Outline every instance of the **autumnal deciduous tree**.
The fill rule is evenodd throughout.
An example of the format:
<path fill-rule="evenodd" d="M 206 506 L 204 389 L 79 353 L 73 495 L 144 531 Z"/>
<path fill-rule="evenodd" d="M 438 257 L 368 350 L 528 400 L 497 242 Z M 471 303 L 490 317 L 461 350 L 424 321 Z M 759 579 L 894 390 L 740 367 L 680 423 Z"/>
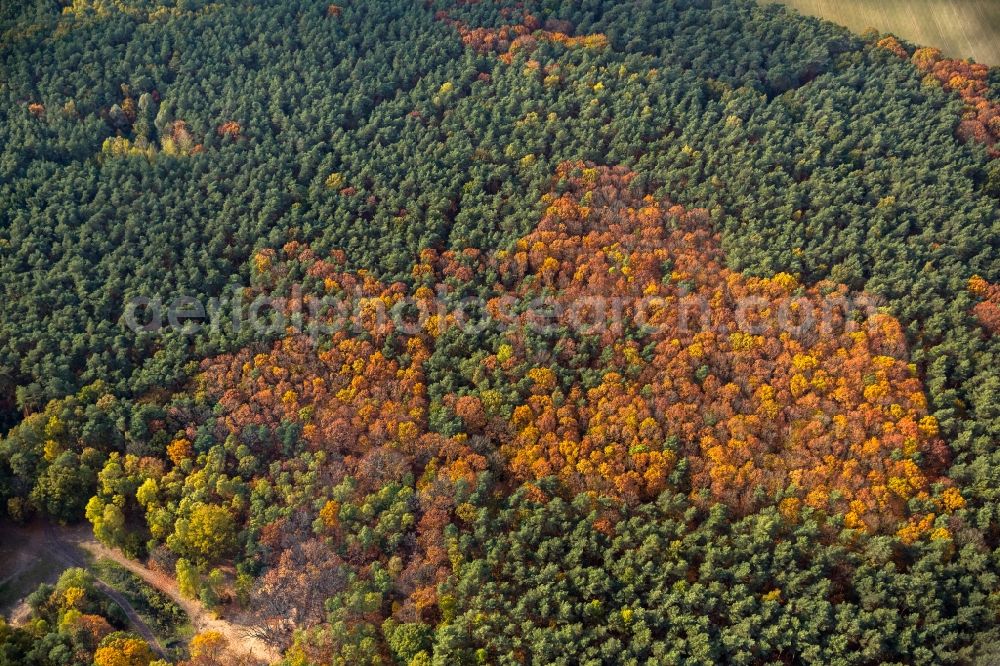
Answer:
<path fill-rule="evenodd" d="M 197 598 L 201 587 L 201 576 L 196 566 L 184 558 L 179 558 L 176 563 L 176 576 L 180 593 L 185 597 L 193 599 Z"/>
<path fill-rule="evenodd" d="M 94 654 L 94 666 L 149 666 L 155 656 L 147 643 L 138 637 L 122 632 L 117 632 L 106 637 Z"/>
<path fill-rule="evenodd" d="M 96 650 L 102 639 L 112 633 L 114 629 L 104 616 L 93 614 L 66 613 L 61 624 L 63 628 L 72 634 L 76 643 L 92 651 Z"/>
<path fill-rule="evenodd" d="M 206 661 L 210 663 L 216 663 L 220 661 L 226 646 L 226 641 L 224 637 L 220 632 L 214 631 L 205 631 L 194 636 L 190 642 L 189 647 L 192 660 L 199 660 Z"/>
<path fill-rule="evenodd" d="M 905 47 L 903 46 L 895 36 L 889 35 L 877 41 L 876 47 L 889 51 L 901 59 L 905 60 L 905 59 L 909 58 L 909 54 Z"/>
<path fill-rule="evenodd" d="M 217 128 L 217 131 L 220 136 L 226 136 L 232 138 L 237 138 L 240 136 L 242 129 L 240 124 L 235 121 L 226 121 Z"/>
<path fill-rule="evenodd" d="M 172 539 L 180 551 L 188 554 L 203 562 L 219 561 L 233 551 L 236 545 L 236 525 L 232 514 L 227 508 L 212 504 L 199 504 L 193 508 L 188 517 L 178 519 Z"/>
<path fill-rule="evenodd" d="M 349 569 L 331 547 L 319 539 L 311 539 L 284 549 L 277 561 L 261 579 L 251 598 L 251 606 L 254 618 L 253 635 L 274 645 L 288 647 L 294 628 L 319 624 L 325 617 L 324 602 L 346 587 Z"/>

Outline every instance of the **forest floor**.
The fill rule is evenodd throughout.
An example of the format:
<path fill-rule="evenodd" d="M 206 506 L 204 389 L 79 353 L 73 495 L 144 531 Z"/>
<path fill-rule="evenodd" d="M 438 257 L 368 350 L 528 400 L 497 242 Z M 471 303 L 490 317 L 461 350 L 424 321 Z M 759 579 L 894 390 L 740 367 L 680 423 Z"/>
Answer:
<path fill-rule="evenodd" d="M 957 58 L 971 57 L 978 62 L 990 65 L 1000 65 L 1000 3 L 995 0 L 761 0 L 765 2 L 778 2 L 792 7 L 805 14 L 820 17 L 845 26 L 859 33 L 870 27 L 883 32 L 890 32 L 917 45 L 940 48 L 946 57 Z"/>
<path fill-rule="evenodd" d="M 280 659 L 277 650 L 248 634 L 250 627 L 237 616 L 217 616 L 197 601 L 182 596 L 174 579 L 127 557 L 118 550 L 108 548 L 96 541 L 86 526 L 65 527 L 39 524 L 23 527 L 3 524 L 0 528 L 0 609 L 15 623 L 26 614 L 26 607 L 22 600 L 42 582 L 54 582 L 66 568 L 83 567 L 97 574 L 91 562 L 105 558 L 126 569 L 166 596 L 184 611 L 196 632 L 215 631 L 225 637 L 230 651 L 262 663 L 272 663 Z M 162 656 L 165 652 L 156 636 L 126 599 L 115 589 L 98 580 L 100 590 L 121 607 L 137 632 Z"/>
<path fill-rule="evenodd" d="M 147 583 L 167 596 L 185 611 L 197 632 L 216 631 L 223 635 L 228 642 L 230 651 L 268 663 L 273 663 L 281 657 L 271 646 L 249 635 L 250 627 L 238 618 L 218 616 L 208 610 L 197 600 L 188 599 L 181 595 L 176 580 L 127 557 L 119 551 L 108 548 L 91 537 L 81 541 L 78 545 L 95 557 L 110 559 L 140 577 Z"/>
<path fill-rule="evenodd" d="M 0 524 L 0 614 L 11 617 L 17 614 L 21 600 L 43 582 L 53 583 L 64 568 L 49 558 L 38 556 L 45 546 L 45 532 L 43 526 L 39 525 L 24 527 L 14 526 L 5 522 Z"/>

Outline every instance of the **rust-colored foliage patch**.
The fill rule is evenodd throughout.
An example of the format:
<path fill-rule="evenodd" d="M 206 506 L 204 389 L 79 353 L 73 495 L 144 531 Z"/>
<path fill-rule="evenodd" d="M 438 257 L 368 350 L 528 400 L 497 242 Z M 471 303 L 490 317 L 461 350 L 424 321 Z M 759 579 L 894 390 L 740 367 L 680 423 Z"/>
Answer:
<path fill-rule="evenodd" d="M 986 330 L 993 334 L 1000 332 L 1000 284 L 991 284 L 977 275 L 969 279 L 968 286 L 969 291 L 980 301 L 974 307 L 972 312 L 977 318 Z"/>
<path fill-rule="evenodd" d="M 897 38 L 891 35 L 889 35 L 877 41 L 876 47 L 889 51 L 904 60 L 909 58 L 909 54 L 905 48 Z"/>
<path fill-rule="evenodd" d="M 297 424 L 309 451 L 325 453 L 331 478 L 354 477 L 359 498 L 412 475 L 418 480 L 417 550 L 404 574 L 413 595 L 407 607 L 426 610 L 426 598 L 436 599 L 436 586 L 450 570 L 442 534 L 454 508 L 454 484 L 460 480 L 472 483 L 487 461 L 469 448 L 464 433 L 450 438 L 429 431 L 427 390 L 423 367 L 434 340 L 430 334 L 403 335 L 382 314 L 406 293 L 402 284 L 384 285 L 363 271 L 345 272 L 342 252 L 323 259 L 293 241 L 278 252 L 268 249 L 254 256 L 253 267 L 262 293 L 278 293 L 292 272 L 322 286 L 319 291 L 278 303 L 287 316 L 308 307 L 309 301 L 324 294 L 342 296 L 353 305 L 348 327 L 317 339 L 307 331 L 292 332 L 263 351 L 246 350 L 204 361 L 199 379 L 200 391 L 217 396 L 217 438 L 235 437 L 252 448 L 259 459 L 278 462 L 283 458 L 279 433 L 283 424 Z M 322 517 L 328 538 L 339 539 L 335 513 Z M 385 351 L 387 344 L 393 348 L 392 359 Z M 378 554 L 358 554 L 361 560 Z"/>
<path fill-rule="evenodd" d="M 931 533 L 935 515 L 961 507 L 963 499 L 942 474 L 948 455 L 907 352 L 901 325 L 837 283 L 802 285 L 790 274 L 754 279 L 728 270 L 705 210 L 689 210 L 652 197 L 629 170 L 568 162 L 560 166 L 542 218 L 535 230 L 492 258 L 472 249 L 456 252 L 423 251 L 413 270 L 414 288 L 380 283 L 364 271 L 346 272 L 342 252 L 323 258 L 297 243 L 257 253 L 252 263 L 259 293 L 285 293 L 294 276 L 307 292 L 277 303 L 286 315 L 307 311 L 319 296 L 350 297 L 349 327 L 319 336 L 295 329 L 268 348 L 218 357 L 204 363 L 200 391 L 215 396 L 217 439 L 237 438 L 262 460 L 281 461 L 281 427 L 296 423 L 308 450 L 329 455 L 337 473 L 356 477 L 361 496 L 412 473 L 419 495 L 418 553 L 411 562 L 412 596 L 406 606 L 419 615 L 449 566 L 441 530 L 455 517 L 454 483 L 473 480 L 488 464 L 469 442 L 492 442 L 519 483 L 555 476 L 569 492 L 591 492 L 631 502 L 649 499 L 668 488 L 688 487 L 697 502 L 724 502 L 741 515 L 776 501 L 792 521 L 805 506 L 843 516 L 847 526 L 868 531 L 897 532 L 907 541 Z M 486 309 L 509 326 L 498 349 L 480 363 L 496 387 L 521 383 L 528 388 L 512 401 L 497 390 L 445 397 L 442 405 L 457 417 L 464 432 L 448 437 L 430 430 L 426 367 L 441 332 L 462 323 L 437 300 L 448 285 L 466 284 L 491 263 L 501 278 Z M 388 313 L 403 300 L 430 313 L 415 330 L 404 330 Z M 538 333 L 540 311 L 526 304 L 544 297 L 550 333 Z M 337 539 L 336 507 L 320 514 L 327 535 Z M 171 449 L 171 458 L 186 459 L 190 446 L 183 442 Z M 685 458 L 689 473 L 674 474 Z"/>
<path fill-rule="evenodd" d="M 915 50 L 911 60 L 919 70 L 926 73 L 929 79 L 943 86 L 946 90 L 957 93 L 967 104 L 958 128 L 959 137 L 964 141 L 972 140 L 985 145 L 993 158 L 1000 156 L 1000 149 L 996 146 L 1000 138 L 1000 104 L 988 98 L 989 86 L 988 81 L 989 67 L 964 60 L 945 59 L 937 48 L 923 48 Z"/>
<path fill-rule="evenodd" d="M 227 121 L 220 125 L 217 129 L 218 134 L 221 136 L 228 136 L 232 138 L 236 138 L 240 136 L 242 129 L 240 123 L 233 121 Z"/>
<path fill-rule="evenodd" d="M 450 18 L 446 12 L 440 12 L 438 18 L 454 26 L 459 32 L 464 44 L 482 53 L 495 52 L 504 63 L 510 64 L 518 51 L 529 53 L 533 52 L 541 42 L 559 43 L 569 48 L 584 48 L 599 49 L 606 48 L 609 43 L 606 36 L 598 33 L 580 36 L 571 36 L 572 25 L 563 21 L 550 21 L 543 26 L 538 18 L 529 13 L 525 13 L 521 23 L 512 25 L 505 25 L 498 28 L 470 28 L 461 21 Z"/>
<path fill-rule="evenodd" d="M 909 518 L 908 500 L 928 499 L 948 456 L 933 417 L 928 415 L 923 388 L 907 363 L 903 331 L 895 318 L 875 312 L 846 316 L 847 288 L 827 282 L 806 288 L 786 273 L 767 279 L 745 277 L 724 268 L 718 238 L 709 231 L 706 212 L 670 205 L 636 190 L 633 174 L 622 168 L 604 168 L 575 163 L 562 165 L 557 175 L 563 190 L 546 196 L 547 209 L 536 230 L 519 241 L 511 254 L 502 257 L 501 274 L 520 300 L 551 294 L 559 305 L 556 324 L 580 332 L 580 322 L 601 322 L 591 333 L 570 335 L 558 343 L 554 358 L 538 364 L 530 336 L 515 330 L 506 346 L 486 364 L 512 376 L 526 372 L 533 385 L 530 397 L 512 411 L 510 440 L 501 446 L 515 474 L 527 480 L 556 475 L 573 491 L 593 491 L 629 499 L 647 499 L 666 488 L 680 455 L 690 460 L 694 496 L 723 501 L 743 513 L 772 500 L 775 493 L 791 489 L 783 508 L 791 516 L 802 504 L 844 515 L 848 526 L 867 530 L 890 531 Z M 595 299 L 620 306 L 624 316 L 615 321 L 587 310 Z M 611 350 L 600 359 L 583 351 L 589 334 L 595 350 Z M 799 314 L 814 313 L 817 326 L 802 325 Z M 588 386 L 582 376 L 595 370 L 599 377 Z M 531 314 L 520 315 L 527 331 Z"/>

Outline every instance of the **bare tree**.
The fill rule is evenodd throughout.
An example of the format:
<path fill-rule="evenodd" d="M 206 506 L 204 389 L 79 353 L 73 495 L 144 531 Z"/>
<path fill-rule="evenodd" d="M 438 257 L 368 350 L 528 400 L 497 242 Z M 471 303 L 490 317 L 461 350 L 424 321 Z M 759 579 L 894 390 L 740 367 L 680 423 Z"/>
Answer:
<path fill-rule="evenodd" d="M 344 563 L 332 550 L 319 539 L 314 538 L 283 550 L 276 564 L 264 574 L 251 598 L 252 626 L 249 634 L 277 647 L 287 647 L 294 629 L 319 624 L 325 619 L 324 608 L 325 600 L 346 588 L 347 570 Z"/>

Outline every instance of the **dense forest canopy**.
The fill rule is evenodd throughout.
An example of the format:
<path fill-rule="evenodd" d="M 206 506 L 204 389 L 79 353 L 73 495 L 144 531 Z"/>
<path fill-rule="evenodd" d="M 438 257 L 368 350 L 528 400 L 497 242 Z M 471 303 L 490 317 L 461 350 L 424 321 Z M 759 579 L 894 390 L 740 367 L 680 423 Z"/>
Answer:
<path fill-rule="evenodd" d="M 181 593 L 223 613 L 238 609 L 287 664 L 622 663 L 969 663 L 998 649 L 1000 496 L 1000 72 L 876 33 L 862 35 L 750 0 L 413 1 L 32 0 L 0 7 L 0 513 L 16 521 L 89 522 L 98 540 L 175 577 Z M 0 664 L 150 663 L 159 657 L 97 595 L 86 571 L 73 571 L 32 597 L 29 623 L 0 623 Z M 348 298 L 358 309 L 349 327 L 237 327 L 237 316 L 256 297 L 269 298 L 285 322 L 298 322 L 294 304 Z M 143 330 L 128 324 L 134 299 L 170 303 L 183 296 L 211 306 L 221 325 Z M 214 635 L 201 635 L 179 659 L 194 665 L 239 659 Z M 624 305 L 623 318 L 582 326 L 570 316 L 585 298 Z M 706 303 L 707 317 L 690 326 L 674 317 L 688 302 Z M 818 329 L 789 324 L 801 310 L 832 312 Z M 455 313 L 472 301 L 492 319 L 470 328 Z M 436 313 L 413 326 L 374 315 L 385 311 Z M 538 301 L 561 312 L 538 326 Z M 319 308 L 315 324 L 334 324 L 335 311 Z"/>

